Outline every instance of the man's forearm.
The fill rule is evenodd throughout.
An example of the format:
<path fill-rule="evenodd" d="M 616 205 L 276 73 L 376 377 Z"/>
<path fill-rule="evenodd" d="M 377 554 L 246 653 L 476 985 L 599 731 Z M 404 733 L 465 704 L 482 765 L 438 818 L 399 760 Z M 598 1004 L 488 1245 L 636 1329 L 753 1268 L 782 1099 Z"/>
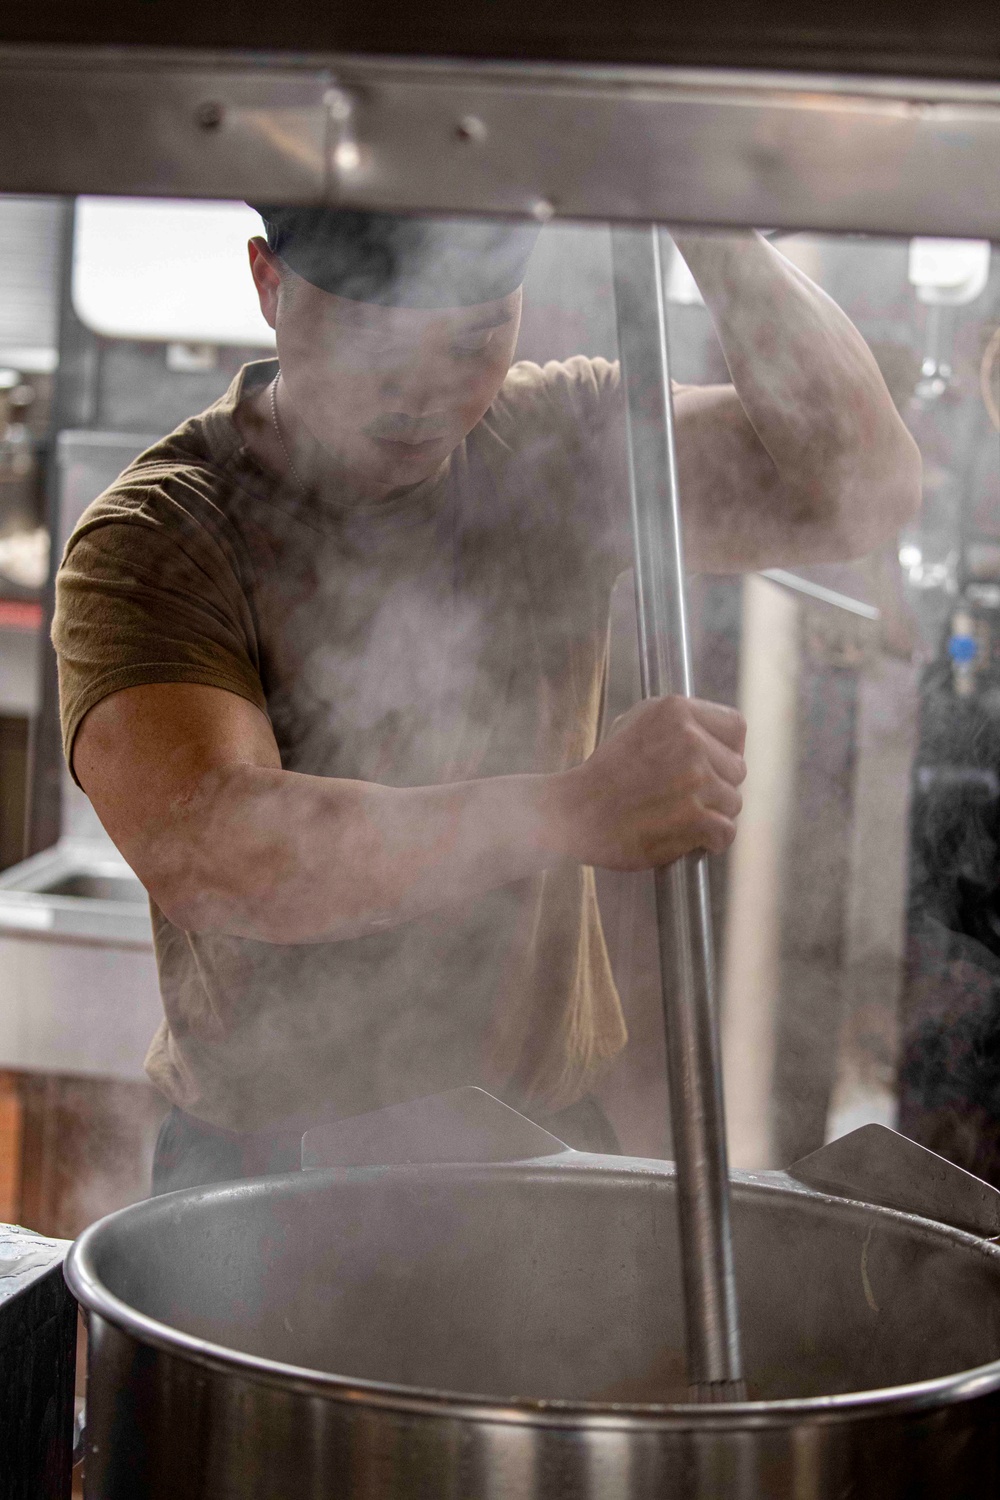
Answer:
<path fill-rule="evenodd" d="M 410 789 L 309 776 L 252 766 L 239 766 L 208 774 L 187 807 L 161 830 L 157 847 L 146 850 L 144 862 L 157 873 L 152 892 L 169 917 L 187 930 L 220 932 L 276 943 L 334 941 L 373 933 L 538 872 L 566 853 L 565 781 L 557 776 L 516 776 Z"/>
<path fill-rule="evenodd" d="M 745 725 L 736 710 L 692 699 L 668 698 L 637 705 L 583 764 L 561 772 L 493 778 L 409 789 L 291 773 L 271 766 L 243 763 L 212 769 L 167 802 L 156 822 L 144 817 L 122 848 L 163 912 L 179 927 L 279 943 L 335 941 L 374 933 L 433 911 L 466 902 L 565 860 L 630 871 L 666 865 L 698 848 L 721 852 L 731 843 L 740 806 Z"/>
<path fill-rule="evenodd" d="M 740 235 L 676 235 L 677 243 L 698 283 L 715 325 L 742 408 L 774 467 L 776 480 L 795 511 L 788 519 L 842 531 L 849 551 L 866 551 L 869 532 L 873 545 L 886 534 L 886 522 L 900 524 L 911 515 L 919 495 L 919 455 L 895 409 L 871 352 L 841 308 L 762 237 L 752 232 Z"/>

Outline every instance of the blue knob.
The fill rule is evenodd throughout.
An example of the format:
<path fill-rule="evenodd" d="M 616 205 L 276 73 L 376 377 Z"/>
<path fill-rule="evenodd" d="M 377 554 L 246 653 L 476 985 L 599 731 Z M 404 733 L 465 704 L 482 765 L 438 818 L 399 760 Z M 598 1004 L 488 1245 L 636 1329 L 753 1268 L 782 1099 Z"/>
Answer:
<path fill-rule="evenodd" d="M 975 637 L 967 634 L 955 634 L 950 637 L 948 644 L 948 653 L 954 665 L 966 665 L 975 660 L 979 652 L 979 648 Z"/>

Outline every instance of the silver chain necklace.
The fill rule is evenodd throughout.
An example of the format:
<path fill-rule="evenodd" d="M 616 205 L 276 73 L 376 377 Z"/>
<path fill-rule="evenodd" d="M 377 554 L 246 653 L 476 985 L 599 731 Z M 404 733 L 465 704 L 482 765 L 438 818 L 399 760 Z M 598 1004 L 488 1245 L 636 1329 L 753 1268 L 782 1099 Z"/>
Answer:
<path fill-rule="evenodd" d="M 309 493 L 296 469 L 283 437 L 278 416 L 276 402 L 276 394 L 277 386 L 280 375 L 280 370 L 270 385 L 270 410 L 275 433 L 287 466 L 299 490 L 305 495 Z"/>

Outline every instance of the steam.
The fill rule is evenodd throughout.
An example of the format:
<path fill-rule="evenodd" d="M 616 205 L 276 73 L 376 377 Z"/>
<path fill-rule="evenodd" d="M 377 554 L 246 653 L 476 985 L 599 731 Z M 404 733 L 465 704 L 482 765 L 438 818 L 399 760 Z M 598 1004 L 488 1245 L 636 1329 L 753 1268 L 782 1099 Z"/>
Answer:
<path fill-rule="evenodd" d="M 421 785 L 575 764 L 593 749 L 600 708 L 611 572 L 594 585 L 593 520 L 572 507 L 605 503 L 581 465 L 583 446 L 567 440 L 567 406 L 560 428 L 522 403 L 529 430 L 510 425 L 456 454 L 449 478 L 423 481 L 381 505 L 338 505 L 336 493 L 302 493 L 286 483 L 278 495 L 243 472 L 218 499 L 250 542 L 254 610 L 270 716 L 286 770 L 401 785 Z M 151 1075 L 177 1104 L 215 1123 L 240 1130 L 324 1110 L 346 1115 L 473 1080 L 483 1082 L 530 1110 L 560 1108 L 588 1089 L 624 1042 L 624 1029 L 599 922 L 592 872 L 565 870 L 370 936 L 334 944 L 274 945 L 217 934 L 182 934 L 154 910 L 155 933 L 170 1030 L 159 1033 L 148 1059 Z M 583 304 L 603 308 L 598 338 L 607 352 L 608 236 L 561 230 L 553 238 L 587 246 L 591 264 Z M 532 325 L 530 290 L 524 337 L 543 356 L 546 337 L 567 338 L 566 303 L 543 293 Z M 534 406 L 545 408 L 544 378 L 538 368 L 518 378 L 538 386 Z M 376 426 L 398 420 L 389 410 L 371 417 Z M 167 579 L 167 588 L 187 589 L 187 578 Z M 539 901 L 550 914 L 539 928 Z"/>
<path fill-rule="evenodd" d="M 565 463 L 574 430 L 568 403 L 561 413 L 550 407 L 505 470 L 509 494 L 494 494 L 479 471 L 462 477 L 479 508 L 456 506 L 447 485 L 426 480 L 382 506 L 336 509 L 329 495 L 251 492 L 241 478 L 221 501 L 253 529 L 255 553 L 239 586 L 251 580 L 264 647 L 260 670 L 285 768 L 409 786 L 537 768 L 541 744 L 556 766 L 584 758 L 592 746 L 604 666 L 554 616 L 524 629 L 532 601 L 560 593 L 580 619 L 594 561 L 570 523 L 595 481 L 578 453 Z M 239 1129 L 336 1099 L 343 1114 L 394 1101 L 394 1080 L 404 1073 L 417 1093 L 485 1077 L 484 1038 L 508 1060 L 514 1078 L 553 1107 L 597 1081 L 624 1039 L 602 935 L 591 914 L 583 930 L 569 910 L 595 909 L 590 875 L 581 875 L 555 925 L 570 954 L 544 942 L 525 914 L 536 894 L 513 888 L 493 892 L 475 911 L 461 907 L 353 943 L 288 950 L 217 935 L 188 938 L 157 916 L 157 939 L 174 1034 L 159 1036 L 151 1059 L 154 1076 L 185 1108 Z M 616 356 L 609 239 L 606 231 L 563 224 L 544 230 L 529 271 L 518 354 L 541 366 L 550 358 Z M 705 308 L 690 303 L 670 310 L 675 373 L 682 383 L 726 379 L 725 366 Z M 849 312 L 865 270 L 877 261 L 883 286 L 882 246 L 832 250 L 814 241 L 802 250 L 812 274 L 837 266 Z M 611 960 L 627 988 L 630 960 L 649 938 L 647 906 L 638 933 L 615 920 Z M 641 1014 L 625 997 L 639 1036 L 655 1033 L 655 988 L 643 959 Z M 773 1057 L 751 1067 L 757 1110 L 772 1116 Z M 399 403 L 368 419 L 379 435 L 424 438 L 425 427 L 400 427 Z M 417 259 L 417 275 L 459 275 L 448 247 Z M 774 894 L 777 923 L 799 920 L 812 893 Z M 572 495 L 554 497 L 548 478 L 559 461 L 573 473 Z M 577 1048 L 570 1079 L 536 1060 L 567 1049 Z M 573 1020 L 551 1000 L 561 983 L 577 988 Z M 834 999 L 825 995 L 811 1035 L 830 1033 Z M 544 1043 L 532 1063 L 528 1012 L 544 993 L 533 1017 Z M 663 1097 L 646 1070 L 642 1080 L 650 1110 L 661 1111 Z M 390 262 L 368 268 L 394 301 Z M 509 499 L 512 513 L 499 559 L 497 517 Z M 792 970 L 776 937 L 775 961 L 784 987 Z M 730 1012 L 741 1003 L 737 943 Z M 333 1086 L 303 1080 L 303 1057 Z M 597 995 L 582 980 L 586 963 L 602 976 Z M 784 370 L 780 342 L 759 355 Z M 575 413 L 584 438 L 595 406 Z M 498 976 L 496 954 L 516 955 Z M 507 431 L 493 433 L 498 450 L 511 442 Z M 541 700 L 526 689 L 531 677 L 540 683 Z M 229 1100 L 225 1109 L 212 1104 L 215 1089 Z M 388 989 L 380 974 L 403 976 Z M 753 1007 L 742 1018 L 754 1030 Z"/>
<path fill-rule="evenodd" d="M 8 1074 L 5 1095 L 7 1131 L 19 1135 L 17 1170 L 9 1182 L 8 1215 L 40 1234 L 71 1240 L 96 1219 L 147 1196 L 156 1136 L 168 1105 L 147 1083 L 75 1076 Z"/>

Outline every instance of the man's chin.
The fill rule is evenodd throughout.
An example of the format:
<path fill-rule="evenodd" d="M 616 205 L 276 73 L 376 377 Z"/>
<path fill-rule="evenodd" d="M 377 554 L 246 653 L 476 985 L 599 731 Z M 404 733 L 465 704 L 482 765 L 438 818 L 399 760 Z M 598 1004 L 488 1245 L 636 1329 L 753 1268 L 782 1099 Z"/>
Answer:
<path fill-rule="evenodd" d="M 400 485 L 417 483 L 434 475 L 456 445 L 450 437 L 424 443 L 412 444 L 379 439 L 369 439 L 378 461 L 379 478 L 383 481 Z"/>

